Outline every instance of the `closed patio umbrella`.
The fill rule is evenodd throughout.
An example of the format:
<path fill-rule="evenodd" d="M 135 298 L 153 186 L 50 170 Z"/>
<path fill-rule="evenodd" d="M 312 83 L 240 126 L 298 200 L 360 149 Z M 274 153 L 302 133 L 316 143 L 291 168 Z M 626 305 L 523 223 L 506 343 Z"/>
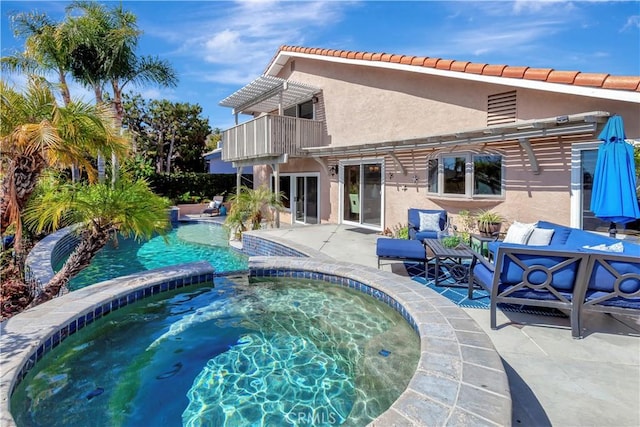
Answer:
<path fill-rule="evenodd" d="M 632 145 L 625 142 L 625 134 L 623 120 L 618 114 L 610 117 L 599 136 L 603 144 L 599 146 L 593 182 L 591 203 L 590 208 L 596 217 L 611 222 L 610 235 L 615 238 L 616 230 L 615 223 L 623 224 L 640 218 L 640 210 L 636 193 L 635 165 Z"/>

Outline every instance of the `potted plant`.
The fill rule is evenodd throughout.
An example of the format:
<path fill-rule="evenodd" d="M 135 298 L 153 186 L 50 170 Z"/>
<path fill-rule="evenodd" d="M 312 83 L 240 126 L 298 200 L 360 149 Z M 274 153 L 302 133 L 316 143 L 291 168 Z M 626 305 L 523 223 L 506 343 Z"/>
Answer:
<path fill-rule="evenodd" d="M 504 219 L 499 213 L 489 210 L 485 210 L 476 215 L 476 219 L 479 232 L 484 235 L 494 235 L 500 232 L 502 221 L 503 223 Z"/>
<path fill-rule="evenodd" d="M 272 215 L 274 212 L 283 210 L 283 205 L 280 199 L 276 198 L 276 194 L 266 187 L 260 187 L 256 189 L 252 189 L 242 186 L 239 193 L 230 197 L 231 206 L 224 223 L 231 233 L 233 238 L 240 240 L 243 231 L 252 230 L 257 230 L 261 228 L 263 220 L 270 222 L 273 220 Z"/>

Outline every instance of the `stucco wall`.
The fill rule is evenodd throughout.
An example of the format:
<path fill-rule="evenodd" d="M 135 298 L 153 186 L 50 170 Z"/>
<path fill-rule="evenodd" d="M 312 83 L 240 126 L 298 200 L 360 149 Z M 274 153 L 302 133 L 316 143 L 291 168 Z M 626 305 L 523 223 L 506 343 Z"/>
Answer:
<path fill-rule="evenodd" d="M 327 144 L 333 147 L 417 138 L 480 129 L 487 126 L 487 99 L 489 95 L 517 90 L 516 112 L 518 120 L 540 119 L 596 111 L 609 112 L 623 116 L 628 139 L 640 139 L 640 103 L 565 94 L 401 71 L 301 58 L 295 58 L 295 67 L 284 66 L 278 76 L 322 88 L 316 108 L 317 119 L 326 120 Z M 595 134 L 530 140 L 539 166 L 539 174 L 532 172 L 531 159 L 517 142 L 489 145 L 503 154 L 505 193 L 502 198 L 488 201 L 446 197 L 434 198 L 426 193 L 426 158 L 432 151 L 423 149 L 396 153 L 406 171 L 405 175 L 392 158 L 384 153 L 373 155 L 356 155 L 327 158 L 330 165 L 346 160 L 383 159 L 384 189 L 383 228 L 406 223 L 407 207 L 445 209 L 454 216 L 461 210 L 493 209 L 503 214 L 509 224 L 515 221 L 532 222 L 543 219 L 566 225 L 571 223 L 571 151 L 573 143 L 596 142 L 599 128 Z M 338 176 L 328 178 L 321 173 L 322 221 L 340 222 Z M 293 160 L 287 165 L 283 165 L 281 171 L 296 172 L 322 171 L 312 159 L 307 162 Z M 259 168 L 267 179 L 271 168 Z M 466 147 L 450 147 L 453 152 L 464 151 Z"/>

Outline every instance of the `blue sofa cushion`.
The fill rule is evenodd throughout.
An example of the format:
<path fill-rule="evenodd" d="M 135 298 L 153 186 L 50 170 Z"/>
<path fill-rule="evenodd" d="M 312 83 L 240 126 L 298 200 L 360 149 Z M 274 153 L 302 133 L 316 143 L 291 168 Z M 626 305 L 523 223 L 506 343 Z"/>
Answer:
<path fill-rule="evenodd" d="M 574 286 L 579 264 L 578 262 L 574 262 L 552 273 L 551 285 L 556 289 L 571 292 Z M 509 257 L 505 256 L 500 276 L 500 280 L 502 284 L 509 285 L 517 284 L 523 281 L 524 269 Z M 517 254 L 518 259 L 525 265 L 529 267 L 534 266 L 541 266 L 548 269 L 552 268 L 566 260 L 568 257 L 557 256 L 521 254 Z M 544 284 L 548 277 L 547 272 L 535 268 L 528 273 L 527 280 L 534 285 Z"/>
<path fill-rule="evenodd" d="M 414 240 L 421 241 L 425 239 L 437 239 L 438 235 L 437 237 L 438 232 L 432 231 L 423 231 L 419 232 L 415 232 L 414 236 Z"/>
<path fill-rule="evenodd" d="M 568 240 L 572 230 L 571 228 L 557 224 L 545 221 L 538 221 L 536 226 L 540 228 L 551 229 L 555 231 L 553 235 L 551 240 L 550 245 L 562 245 L 566 244 Z"/>
<path fill-rule="evenodd" d="M 386 258 L 406 259 L 419 260 L 426 259 L 426 251 L 421 241 L 415 240 L 379 238 L 376 243 L 376 256 Z"/>
<path fill-rule="evenodd" d="M 597 304 L 600 305 L 612 307 L 624 308 L 640 310 L 640 298 L 628 298 L 614 297 L 601 302 Z M 585 302 L 588 303 L 589 302 L 605 296 L 609 294 L 608 292 L 603 292 L 591 290 L 588 290 L 585 297 Z"/>
<path fill-rule="evenodd" d="M 607 261 L 608 264 L 617 272 L 619 276 L 626 275 L 630 275 L 620 282 L 620 291 L 626 294 L 633 294 L 640 291 L 640 281 L 637 276 L 640 276 L 640 261 L 637 263 L 631 263 L 616 261 Z M 617 278 L 602 262 L 596 261 L 593 267 L 589 281 L 588 289 L 593 291 L 614 292 L 614 284 Z M 630 276 L 635 274 L 635 278 Z"/>

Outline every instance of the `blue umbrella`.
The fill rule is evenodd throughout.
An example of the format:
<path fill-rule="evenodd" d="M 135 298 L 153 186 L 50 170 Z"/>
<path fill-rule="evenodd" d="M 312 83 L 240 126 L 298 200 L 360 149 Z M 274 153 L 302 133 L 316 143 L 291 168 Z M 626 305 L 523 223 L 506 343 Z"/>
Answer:
<path fill-rule="evenodd" d="M 640 210 L 636 193 L 636 180 L 633 147 L 625 141 L 625 136 L 623 120 L 618 114 L 610 117 L 599 136 L 603 143 L 599 148 L 593 180 L 593 185 L 590 209 L 598 218 L 611 222 L 610 232 L 614 237 L 616 232 L 615 223 L 627 223 L 640 218 Z"/>

